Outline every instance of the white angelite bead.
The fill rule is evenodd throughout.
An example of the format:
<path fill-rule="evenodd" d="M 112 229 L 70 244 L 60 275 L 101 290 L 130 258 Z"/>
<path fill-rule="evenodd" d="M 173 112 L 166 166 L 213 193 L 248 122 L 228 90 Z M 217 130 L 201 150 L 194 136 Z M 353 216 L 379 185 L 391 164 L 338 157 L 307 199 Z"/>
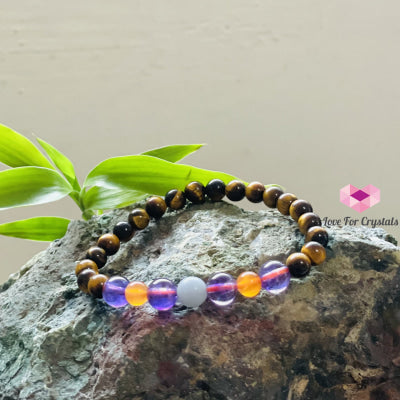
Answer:
<path fill-rule="evenodd" d="M 201 279 L 197 277 L 193 276 L 189 276 L 180 281 L 177 287 L 177 291 L 178 301 L 184 305 L 190 307 L 197 307 L 205 301 L 207 297 L 207 292 L 206 283 Z"/>

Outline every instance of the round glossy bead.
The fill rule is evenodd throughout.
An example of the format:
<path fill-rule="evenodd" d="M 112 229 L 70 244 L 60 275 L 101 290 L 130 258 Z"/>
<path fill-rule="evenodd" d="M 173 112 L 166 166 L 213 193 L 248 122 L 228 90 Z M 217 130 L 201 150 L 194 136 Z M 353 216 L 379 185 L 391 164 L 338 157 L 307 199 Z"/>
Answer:
<path fill-rule="evenodd" d="M 205 202 L 205 188 L 202 183 L 194 181 L 187 184 L 184 191 L 186 198 L 190 201 L 195 204 L 201 204 Z"/>
<path fill-rule="evenodd" d="M 165 201 L 162 197 L 158 196 L 152 196 L 146 200 L 146 203 L 145 207 L 146 211 L 150 217 L 157 219 L 161 218 L 162 216 L 165 212 L 167 208 Z"/>
<path fill-rule="evenodd" d="M 145 283 L 138 281 L 133 281 L 128 284 L 125 289 L 125 295 L 126 299 L 130 305 L 134 306 L 138 306 L 142 305 L 147 302 L 148 298 L 147 297 L 147 293 L 148 289 L 146 284 Z"/>
<path fill-rule="evenodd" d="M 311 241 L 306 243 L 302 246 L 301 251 L 303 253 L 309 257 L 312 265 L 316 265 L 320 264 L 325 261 L 326 257 L 326 251 L 322 244 L 321 244 L 317 242 Z"/>
<path fill-rule="evenodd" d="M 311 261 L 308 256 L 303 253 L 299 252 L 295 253 L 293 253 L 287 258 L 286 263 L 286 264 L 289 269 L 291 275 L 295 277 L 302 277 L 306 275 L 310 272 L 311 265 Z"/>
<path fill-rule="evenodd" d="M 229 274 L 221 272 L 214 275 L 210 278 L 207 284 L 207 290 L 208 298 L 215 304 L 219 306 L 225 306 L 229 305 L 234 301 L 237 291 L 237 287 L 235 279 Z"/>
<path fill-rule="evenodd" d="M 277 200 L 283 193 L 283 192 L 279 187 L 273 186 L 271 186 L 266 188 L 263 194 L 263 201 L 265 205 L 271 208 L 275 208 L 277 204 Z"/>
<path fill-rule="evenodd" d="M 299 199 L 292 202 L 289 208 L 289 213 L 292 218 L 296 221 L 297 221 L 300 216 L 305 213 L 314 211 L 310 203 L 304 200 L 300 199 Z"/>
<path fill-rule="evenodd" d="M 102 298 L 102 291 L 104 283 L 108 280 L 108 277 L 102 274 L 97 274 L 90 277 L 88 283 L 87 288 L 88 286 L 88 293 L 97 298 Z"/>
<path fill-rule="evenodd" d="M 99 268 L 103 267 L 106 263 L 107 259 L 106 251 L 102 248 L 97 246 L 93 246 L 88 249 L 86 254 L 86 258 L 92 260 L 97 264 L 98 268 Z"/>
<path fill-rule="evenodd" d="M 96 263 L 93 260 L 89 259 L 83 259 L 85 260 L 81 260 L 76 266 L 75 271 L 76 276 L 82 271 L 85 269 L 91 269 L 97 273 L 98 273 L 98 267 Z"/>
<path fill-rule="evenodd" d="M 308 230 L 309 229 L 313 226 L 321 226 L 321 220 L 319 216 L 312 212 L 308 212 L 301 215 L 298 220 L 298 225 L 301 232 L 305 235 Z"/>
<path fill-rule="evenodd" d="M 248 297 L 255 297 L 260 292 L 261 288 L 261 280 L 259 276 L 255 273 L 251 271 L 245 271 L 238 276 L 237 281 L 237 289 L 243 296 Z"/>
<path fill-rule="evenodd" d="M 201 305 L 205 301 L 207 297 L 207 288 L 205 282 L 201 279 L 194 276 L 190 276 L 185 278 L 180 281 L 177 287 L 177 291 L 178 301 L 182 304 L 188 307 L 197 307 Z"/>
<path fill-rule="evenodd" d="M 149 304 L 154 308 L 158 310 L 167 310 L 171 308 L 175 305 L 177 298 L 177 291 L 176 287 L 173 282 L 168 279 L 164 278 L 160 278 L 152 281 L 149 285 L 147 295 Z"/>
<path fill-rule="evenodd" d="M 205 192 L 208 197 L 214 202 L 220 201 L 225 195 L 225 184 L 222 180 L 218 179 L 213 179 L 208 182 L 208 183 L 205 188 Z"/>
<path fill-rule="evenodd" d="M 232 180 L 226 185 L 225 189 L 225 193 L 228 198 L 232 201 L 238 201 L 242 200 L 245 196 L 245 193 L 246 187 L 244 183 L 238 180 Z"/>
<path fill-rule="evenodd" d="M 284 215 L 289 215 L 289 210 L 290 206 L 297 198 L 294 194 L 290 193 L 282 193 L 277 200 L 276 206 L 280 213 Z"/>
<path fill-rule="evenodd" d="M 290 272 L 288 267 L 284 264 L 278 261 L 272 260 L 265 263 L 261 266 L 259 271 L 259 275 L 261 279 L 263 289 L 273 294 L 277 294 L 281 293 L 287 289 L 289 285 L 290 281 Z"/>
<path fill-rule="evenodd" d="M 125 297 L 125 289 L 129 282 L 126 278 L 119 276 L 113 276 L 106 281 L 103 286 L 103 290 L 102 294 L 103 296 L 103 300 L 109 305 L 116 308 L 122 307 L 126 305 L 127 301 Z"/>
<path fill-rule="evenodd" d="M 319 243 L 326 247 L 329 239 L 328 234 L 326 230 L 320 226 L 314 226 L 310 228 L 307 231 L 305 238 L 305 242 L 314 241 Z"/>
<path fill-rule="evenodd" d="M 90 269 L 85 269 L 78 274 L 77 279 L 77 283 L 80 290 L 86 293 L 88 293 L 88 282 L 91 276 L 96 275 L 96 273 L 94 270 Z"/>
<path fill-rule="evenodd" d="M 114 234 L 108 233 L 100 236 L 97 242 L 98 247 L 100 247 L 104 249 L 107 255 L 111 255 L 116 254 L 120 247 L 120 241 L 118 237 Z"/>
<path fill-rule="evenodd" d="M 121 242 L 126 242 L 130 240 L 133 236 L 134 232 L 133 228 L 131 224 L 127 222 L 121 221 L 116 224 L 113 229 L 113 233 L 118 237 Z"/>
<path fill-rule="evenodd" d="M 136 208 L 130 212 L 128 216 L 128 221 L 132 226 L 134 229 L 141 230 L 147 227 L 149 223 L 150 219 L 150 217 L 144 208 Z"/>
<path fill-rule="evenodd" d="M 245 195 L 246 197 L 250 202 L 257 203 L 261 202 L 263 199 L 263 194 L 265 190 L 265 186 L 262 183 L 258 182 L 251 182 L 246 186 L 245 191 Z"/>
<path fill-rule="evenodd" d="M 168 191 L 165 196 L 165 200 L 166 204 L 170 209 L 175 210 L 181 209 L 185 206 L 186 202 L 186 198 L 184 194 L 181 190 L 177 189 L 173 189 L 169 191 Z"/>

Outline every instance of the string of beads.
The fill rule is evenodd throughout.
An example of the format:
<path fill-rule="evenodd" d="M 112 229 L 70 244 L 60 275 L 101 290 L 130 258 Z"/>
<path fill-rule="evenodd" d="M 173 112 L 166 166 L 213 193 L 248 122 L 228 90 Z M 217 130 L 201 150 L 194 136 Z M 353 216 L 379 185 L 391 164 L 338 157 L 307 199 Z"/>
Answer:
<path fill-rule="evenodd" d="M 226 306 L 233 302 L 238 292 L 245 297 L 256 297 L 262 289 L 272 294 L 279 294 L 288 288 L 291 277 L 301 278 L 308 274 L 312 266 L 319 265 L 325 260 L 328 237 L 327 231 L 321 227 L 321 219 L 314 212 L 310 203 L 297 197 L 291 193 L 285 193 L 277 186 L 266 186 L 259 182 L 252 182 L 247 185 L 238 180 L 233 180 L 226 184 L 220 179 L 212 179 L 206 186 L 196 181 L 189 182 L 183 191 L 176 189 L 169 190 L 164 197 L 152 196 L 147 199 L 144 208 L 135 208 L 129 213 L 127 222 L 118 222 L 113 229 L 113 233 L 106 233 L 99 237 L 96 245 L 89 248 L 84 259 L 78 262 L 75 269 L 78 287 L 84 292 L 98 298 L 102 298 L 111 307 L 122 307 L 127 305 L 140 306 L 147 302 L 156 310 L 168 310 L 178 302 L 188 307 L 199 307 L 207 298 L 217 306 Z M 148 286 L 142 281 L 128 281 L 125 277 L 119 276 L 108 277 L 98 271 L 107 263 L 107 257 L 115 254 L 119 250 L 121 242 L 128 242 L 137 232 L 147 228 L 151 218 L 159 220 L 167 210 L 181 210 L 188 201 L 195 204 L 203 204 L 207 197 L 213 202 L 221 201 L 225 196 L 232 201 L 239 201 L 246 197 L 250 202 L 257 203 L 264 202 L 266 206 L 278 209 L 281 214 L 291 216 L 298 224 L 299 229 L 305 236 L 305 242 L 300 251 L 289 255 L 284 263 L 277 260 L 270 260 L 263 264 L 258 273 L 247 271 L 240 274 L 236 279 L 228 273 L 220 272 L 211 276 L 207 283 L 198 277 L 192 276 L 183 278 L 178 285 L 166 278 L 154 279 Z"/>

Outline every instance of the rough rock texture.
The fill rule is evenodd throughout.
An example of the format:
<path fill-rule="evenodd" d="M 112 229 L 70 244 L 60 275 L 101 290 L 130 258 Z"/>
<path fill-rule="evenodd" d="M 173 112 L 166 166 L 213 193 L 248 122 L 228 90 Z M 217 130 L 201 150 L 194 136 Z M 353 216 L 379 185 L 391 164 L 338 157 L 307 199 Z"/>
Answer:
<path fill-rule="evenodd" d="M 83 257 L 87 248 L 103 233 L 110 231 L 115 223 L 126 218 L 130 207 L 84 221 L 72 221 L 65 237 L 55 241 L 44 251 L 38 254 L 0 288 L 0 399 L 85 399 L 108 400 L 161 399 L 272 399 L 375 400 L 400 399 L 400 254 L 393 238 L 380 229 L 346 228 L 330 229 L 331 238 L 328 248 L 328 260 L 303 280 L 294 279 L 286 293 L 275 297 L 265 292 L 253 299 L 245 299 L 240 294 L 230 308 L 218 308 L 208 301 L 197 310 L 188 310 L 181 306 L 160 315 L 148 305 L 137 308 L 114 309 L 78 291 L 74 273 L 75 261 Z M 247 211 L 222 201 L 217 204 L 192 205 L 181 211 L 167 214 L 159 221 L 153 222 L 111 257 L 102 271 L 148 282 L 162 275 L 177 282 L 187 275 L 197 275 L 206 280 L 214 271 L 226 271 L 235 276 L 247 269 L 258 271 L 259 265 L 270 258 L 285 259 L 288 254 L 301 248 L 303 238 L 294 221 L 262 206 L 259 212 Z"/>

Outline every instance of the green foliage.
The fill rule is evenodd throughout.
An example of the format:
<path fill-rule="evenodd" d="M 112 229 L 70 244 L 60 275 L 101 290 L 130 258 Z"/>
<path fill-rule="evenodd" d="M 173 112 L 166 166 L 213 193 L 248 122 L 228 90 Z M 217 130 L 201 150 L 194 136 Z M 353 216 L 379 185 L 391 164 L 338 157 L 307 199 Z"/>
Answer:
<path fill-rule="evenodd" d="M 172 188 L 184 189 L 187 182 L 197 180 L 205 185 L 209 180 L 216 178 L 222 179 L 226 183 L 237 177 L 221 172 L 208 170 L 176 163 L 185 157 L 201 148 L 204 144 L 172 145 L 154 149 L 139 155 L 131 155 L 110 158 L 100 163 L 89 172 L 82 186 L 78 182 L 72 162 L 56 148 L 38 137 L 36 139 L 50 160 L 48 160 L 33 143 L 22 135 L 5 126 L 0 125 L 0 162 L 12 168 L 0 172 L 0 209 L 4 209 L 45 203 L 58 200 L 68 195 L 75 201 L 82 213 L 82 218 L 87 219 L 108 209 L 124 207 L 145 198 L 151 194 L 163 195 Z M 0 234 L 32 240 L 50 241 L 64 236 L 70 220 L 58 217 L 36 217 L 28 219 L 0 224 Z"/>

